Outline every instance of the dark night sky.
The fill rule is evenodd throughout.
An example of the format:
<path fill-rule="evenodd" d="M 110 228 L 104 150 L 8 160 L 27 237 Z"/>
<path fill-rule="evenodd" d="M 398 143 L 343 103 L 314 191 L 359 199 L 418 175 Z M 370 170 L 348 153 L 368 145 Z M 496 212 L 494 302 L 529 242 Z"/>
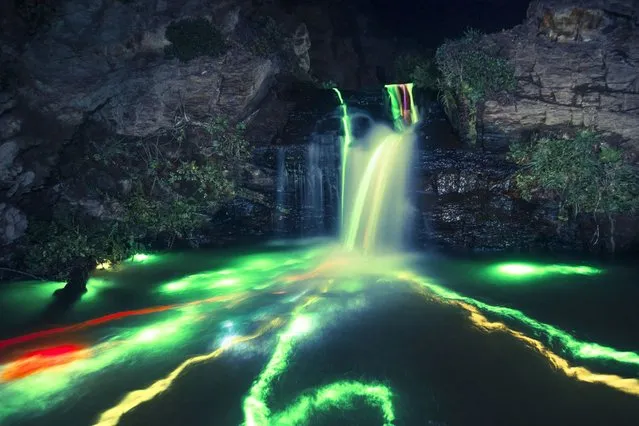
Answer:
<path fill-rule="evenodd" d="M 510 28 L 524 21 L 529 0 L 366 0 L 361 3 L 361 7 L 367 4 L 370 11 L 379 19 L 381 26 L 380 30 L 402 37 L 407 37 L 430 47 L 435 47 L 447 38 L 453 38 L 459 36 L 466 28 L 471 27 L 479 29 L 485 32 L 494 32 Z"/>

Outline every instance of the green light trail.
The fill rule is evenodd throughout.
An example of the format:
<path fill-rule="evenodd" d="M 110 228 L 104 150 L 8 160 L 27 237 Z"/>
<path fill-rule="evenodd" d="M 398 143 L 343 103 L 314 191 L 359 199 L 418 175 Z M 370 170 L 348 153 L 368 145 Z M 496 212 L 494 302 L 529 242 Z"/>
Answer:
<path fill-rule="evenodd" d="M 411 120 L 413 124 L 418 122 L 419 120 L 419 116 L 417 108 L 414 101 L 413 90 L 414 85 L 413 83 L 412 83 L 405 84 L 409 94 L 411 111 Z"/>
<path fill-rule="evenodd" d="M 600 269 L 583 265 L 577 266 L 558 264 L 545 265 L 541 264 L 526 262 L 507 262 L 497 264 L 486 268 L 486 273 L 495 278 L 501 280 L 520 280 L 560 274 L 567 275 L 597 275 L 604 272 Z"/>
<path fill-rule="evenodd" d="M 391 114 L 394 125 L 395 131 L 402 131 L 408 127 L 408 126 L 416 124 L 419 120 L 418 112 L 414 102 L 413 91 L 413 83 L 408 83 L 404 84 L 390 84 L 385 86 L 391 103 Z"/>
<path fill-rule="evenodd" d="M 311 417 L 318 412 L 326 411 L 332 408 L 343 410 L 352 409 L 354 400 L 361 397 L 370 406 L 378 408 L 384 419 L 383 426 L 393 426 L 395 416 L 392 400 L 393 395 L 391 390 L 386 386 L 375 384 L 368 384 L 352 381 L 343 381 L 334 383 L 313 391 L 310 395 L 302 396 L 289 407 L 274 416 L 271 424 L 281 426 L 295 426 L 308 424 Z"/>
<path fill-rule="evenodd" d="M 350 408 L 354 399 L 363 398 L 369 406 L 378 408 L 384 417 L 384 426 L 392 426 L 395 418 L 392 400 L 392 393 L 389 388 L 378 384 L 368 384 L 355 381 L 342 381 L 325 386 L 300 397 L 290 406 L 277 413 L 272 413 L 268 406 L 268 400 L 272 392 L 272 382 L 286 370 L 293 348 L 300 338 L 310 333 L 316 326 L 313 316 L 305 314 L 294 313 L 293 318 L 284 332 L 278 334 L 278 343 L 269 361 L 252 386 L 243 404 L 243 408 L 245 417 L 244 426 L 298 426 L 308 424 L 312 416 L 318 412 L 325 411 L 333 407 L 343 409 Z M 311 298 L 302 308 L 316 300 Z"/>
<path fill-rule="evenodd" d="M 532 319 L 520 311 L 512 308 L 491 305 L 455 292 L 411 273 L 402 272 L 396 275 L 400 279 L 406 279 L 427 288 L 442 299 L 465 302 L 485 312 L 522 324 L 538 333 L 545 335 L 549 343 L 559 343 L 574 359 L 608 361 L 639 366 L 639 354 L 631 351 L 620 351 L 613 348 L 595 343 L 578 340 L 568 333 L 554 326 Z"/>
<path fill-rule="evenodd" d="M 134 255 L 125 261 L 127 263 L 147 264 L 151 263 L 155 263 L 161 260 L 161 256 L 156 254 L 145 254 L 139 253 Z"/>
<path fill-rule="evenodd" d="M 398 127 L 402 121 L 402 111 L 400 105 L 398 90 L 398 85 L 386 85 L 387 92 L 391 103 L 391 114 L 393 122 L 397 131 Z"/>
<path fill-rule="evenodd" d="M 245 417 L 245 424 L 248 426 L 262 426 L 271 424 L 269 418 L 271 414 L 266 402 L 271 392 L 271 382 L 286 369 L 288 362 L 288 358 L 294 346 L 295 338 L 305 333 L 309 332 L 312 327 L 312 320 L 310 317 L 301 315 L 294 318 L 290 323 L 288 328 L 278 336 L 278 343 L 272 357 L 250 389 L 249 394 L 244 401 L 243 405 Z"/>
<path fill-rule="evenodd" d="M 342 227 L 344 223 L 346 191 L 345 193 L 346 183 L 346 175 L 348 163 L 348 155 L 349 149 L 352 143 L 352 134 L 350 120 L 346 103 L 344 101 L 341 93 L 338 88 L 333 88 L 339 99 L 342 112 L 342 124 L 344 132 L 341 149 L 341 182 L 340 205 L 340 224 Z"/>

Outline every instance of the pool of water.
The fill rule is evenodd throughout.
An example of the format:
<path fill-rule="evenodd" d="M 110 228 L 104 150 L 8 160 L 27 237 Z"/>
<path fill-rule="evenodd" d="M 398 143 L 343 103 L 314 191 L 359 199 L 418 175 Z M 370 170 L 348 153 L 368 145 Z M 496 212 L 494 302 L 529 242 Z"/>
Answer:
<path fill-rule="evenodd" d="M 0 425 L 9 425 L 304 425 L 636 425 L 639 408 L 639 290 L 638 265 L 515 258 L 456 258 L 414 253 L 368 257 L 343 252 L 329 242 L 271 244 L 246 249 L 139 256 L 110 271 L 97 271 L 89 283 L 89 291 L 72 306 L 55 305 L 52 293 L 61 283 L 29 282 L 0 284 Z"/>

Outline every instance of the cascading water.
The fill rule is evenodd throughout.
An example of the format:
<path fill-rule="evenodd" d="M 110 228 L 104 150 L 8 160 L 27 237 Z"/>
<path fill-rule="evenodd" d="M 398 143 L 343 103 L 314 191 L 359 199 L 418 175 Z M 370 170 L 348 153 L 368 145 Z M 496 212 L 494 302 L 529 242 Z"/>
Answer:
<path fill-rule="evenodd" d="M 274 229 L 277 235 L 281 235 L 285 230 L 284 221 L 282 216 L 286 206 L 286 192 L 288 184 L 288 176 L 285 163 L 285 147 L 278 147 L 276 157 L 276 187 L 275 196 L 276 208 L 274 218 Z"/>
<path fill-rule="evenodd" d="M 321 164 L 321 146 L 317 143 L 311 143 L 308 147 L 306 155 L 306 170 L 303 195 L 303 229 L 314 227 L 324 230 L 324 194 L 325 190 L 324 185 L 324 176 Z"/>
<path fill-rule="evenodd" d="M 275 235 L 282 236 L 296 235 L 306 237 L 323 236 L 335 230 L 339 199 L 339 181 L 337 161 L 339 157 L 335 134 L 318 132 L 311 135 L 308 143 L 296 145 L 279 146 L 269 152 L 269 162 L 276 171 L 274 190 L 274 200 L 276 207 L 273 217 L 273 228 Z"/>
<path fill-rule="evenodd" d="M 347 107 L 339 90 L 335 89 L 341 104 L 344 135 L 341 148 L 341 185 L 340 218 L 342 242 L 347 250 L 359 249 L 365 252 L 391 250 L 399 247 L 404 231 L 406 211 L 406 193 L 408 164 L 415 140 L 414 128 L 418 121 L 418 114 L 412 97 L 412 84 L 386 85 L 391 108 L 394 130 L 383 124 L 375 124 L 365 137 L 354 139 L 351 129 L 351 121 Z"/>

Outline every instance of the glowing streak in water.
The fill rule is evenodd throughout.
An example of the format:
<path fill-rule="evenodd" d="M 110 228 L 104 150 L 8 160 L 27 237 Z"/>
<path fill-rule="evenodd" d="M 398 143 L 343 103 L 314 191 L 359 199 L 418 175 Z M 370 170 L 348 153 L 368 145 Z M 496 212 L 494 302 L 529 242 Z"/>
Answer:
<path fill-rule="evenodd" d="M 289 407 L 277 413 L 271 413 L 267 402 L 272 391 L 272 382 L 283 373 L 288 365 L 290 355 L 298 339 L 312 331 L 314 326 L 312 317 L 308 315 L 299 313 L 302 309 L 318 300 L 318 297 L 312 297 L 294 311 L 293 318 L 284 332 L 279 335 L 277 345 L 271 358 L 254 383 L 244 401 L 245 426 L 297 426 L 307 424 L 314 413 L 324 411 L 332 407 L 346 408 L 351 404 L 353 399 L 357 397 L 363 397 L 371 406 L 378 407 L 382 413 L 385 421 L 384 426 L 392 426 L 395 416 L 392 403 L 392 392 L 385 386 L 374 384 L 367 384 L 351 381 L 335 383 L 321 388 L 299 398 Z"/>
<path fill-rule="evenodd" d="M 35 350 L 22 355 L 19 359 L 10 363 L 0 370 L 0 382 L 20 379 L 52 367 L 63 365 L 82 359 L 90 357 L 90 349 L 81 345 L 71 344 L 65 344 L 52 347 Z"/>
<path fill-rule="evenodd" d="M 476 326 L 488 332 L 495 331 L 502 331 L 507 333 L 529 346 L 545 357 L 553 366 L 564 373 L 565 375 L 587 383 L 598 383 L 603 384 L 629 394 L 639 396 L 639 380 L 631 378 L 624 378 L 616 375 L 595 373 L 583 367 L 577 366 L 572 366 L 564 359 L 545 347 L 543 343 L 520 332 L 511 329 L 501 322 L 491 322 L 484 316 L 475 307 L 463 302 L 454 302 L 458 305 L 469 312 L 470 319 Z"/>
<path fill-rule="evenodd" d="M 345 212 L 344 207 L 344 203 L 346 195 L 345 190 L 346 174 L 348 163 L 348 152 L 352 142 L 352 136 L 350 120 L 347 107 L 343 99 L 341 92 L 337 88 L 333 88 L 339 99 L 342 112 L 342 124 L 344 133 L 341 150 L 341 182 L 340 205 L 340 225 L 343 226 L 344 222 L 344 216 Z"/>
<path fill-rule="evenodd" d="M 18 336 L 0 341 L 0 349 L 22 343 L 63 333 L 79 331 L 88 328 L 134 316 L 140 316 L 157 313 L 189 306 L 197 305 L 205 303 L 212 303 L 232 300 L 244 297 L 243 293 L 226 296 L 218 296 L 200 300 L 178 304 L 167 305 L 120 312 L 115 313 L 67 326 L 44 330 L 24 335 Z"/>
<path fill-rule="evenodd" d="M 117 425 L 123 415 L 140 405 L 151 400 L 168 389 L 181 374 L 188 368 L 196 364 L 215 359 L 224 353 L 224 351 L 239 343 L 247 342 L 260 336 L 272 329 L 281 325 L 281 319 L 276 318 L 253 334 L 248 336 L 239 336 L 229 341 L 225 342 L 225 345 L 215 350 L 208 354 L 196 356 L 188 359 L 181 364 L 166 377 L 155 382 L 150 386 L 144 389 L 133 391 L 126 395 L 122 401 L 115 406 L 103 412 L 95 424 L 95 426 L 113 426 Z"/>
<path fill-rule="evenodd" d="M 286 369 L 288 362 L 288 357 L 293 348 L 295 342 L 295 338 L 305 333 L 309 332 L 312 327 L 312 318 L 301 315 L 294 318 L 284 332 L 279 335 L 277 346 L 270 360 L 252 386 L 243 404 L 245 417 L 245 423 L 249 426 L 260 426 L 269 424 L 270 411 L 266 402 L 271 392 L 271 382 Z"/>
<path fill-rule="evenodd" d="M 360 398 L 365 400 L 367 404 L 380 410 L 384 419 L 384 426 L 391 426 L 395 419 L 391 390 L 385 386 L 372 383 L 368 384 L 352 381 L 342 381 L 325 386 L 297 399 L 292 405 L 274 416 L 271 424 L 279 426 L 297 426 L 307 424 L 313 414 L 335 408 L 344 410 L 352 407 L 353 400 Z"/>
<path fill-rule="evenodd" d="M 516 321 L 537 332 L 546 335 L 549 341 L 560 343 L 575 359 L 610 361 L 637 366 L 639 366 L 639 354 L 631 351 L 619 351 L 613 348 L 590 342 L 579 341 L 568 333 L 554 326 L 534 320 L 518 310 L 501 306 L 494 306 L 459 294 L 453 291 L 432 283 L 425 279 L 416 275 L 406 272 L 398 274 L 398 278 L 414 282 L 427 288 L 436 295 L 444 299 L 451 301 L 464 302 L 481 310 L 501 317 L 510 320 Z"/>
<path fill-rule="evenodd" d="M 561 274 L 566 275 L 596 275 L 604 272 L 600 269 L 584 265 L 576 266 L 559 264 L 543 265 L 534 263 L 514 262 L 500 263 L 487 268 L 487 273 L 492 276 L 501 279 L 517 280 L 525 278 L 535 277 L 539 277 L 547 275 Z"/>

